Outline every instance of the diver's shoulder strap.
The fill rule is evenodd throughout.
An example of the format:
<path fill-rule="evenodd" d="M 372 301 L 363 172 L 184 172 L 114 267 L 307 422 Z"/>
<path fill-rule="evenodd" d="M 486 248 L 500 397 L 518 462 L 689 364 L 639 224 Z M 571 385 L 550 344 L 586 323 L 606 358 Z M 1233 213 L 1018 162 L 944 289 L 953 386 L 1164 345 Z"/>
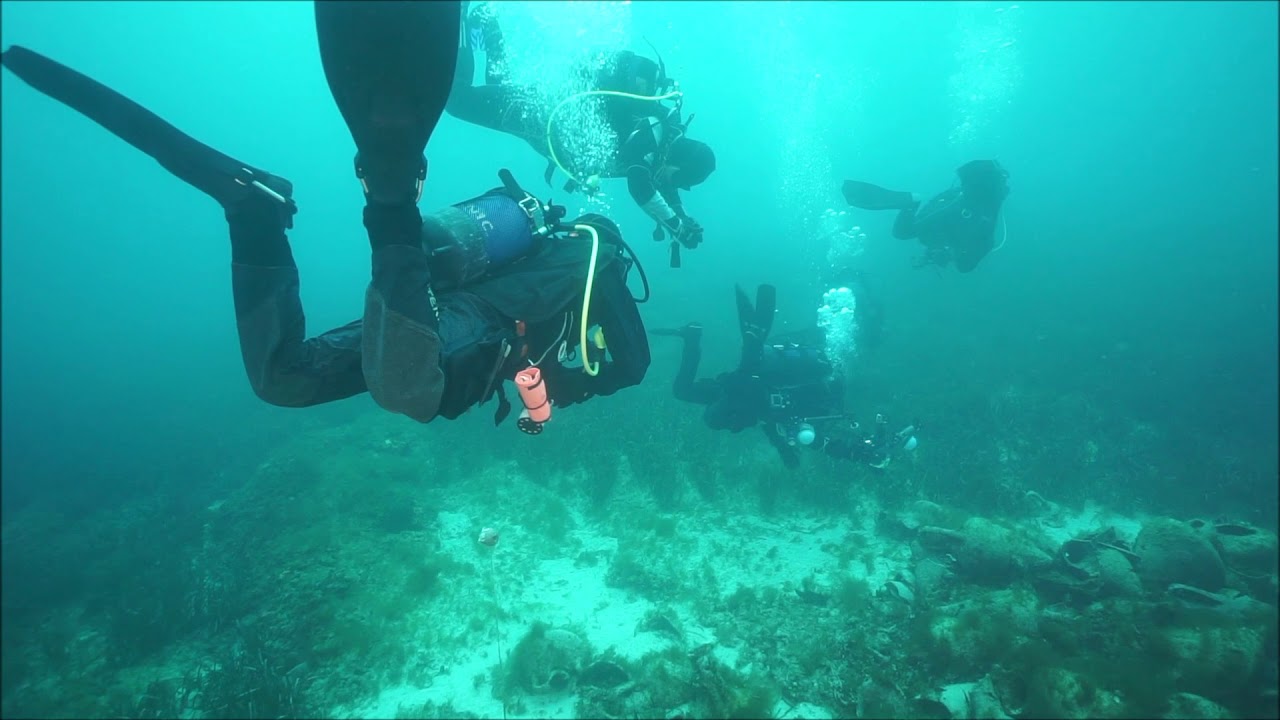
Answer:
<path fill-rule="evenodd" d="M 502 167 L 498 174 L 503 184 L 502 190 L 517 203 L 530 219 L 533 234 L 537 237 L 546 237 L 565 229 L 561 222 L 567 213 L 566 207 L 543 202 L 522 188 L 508 169 Z"/>

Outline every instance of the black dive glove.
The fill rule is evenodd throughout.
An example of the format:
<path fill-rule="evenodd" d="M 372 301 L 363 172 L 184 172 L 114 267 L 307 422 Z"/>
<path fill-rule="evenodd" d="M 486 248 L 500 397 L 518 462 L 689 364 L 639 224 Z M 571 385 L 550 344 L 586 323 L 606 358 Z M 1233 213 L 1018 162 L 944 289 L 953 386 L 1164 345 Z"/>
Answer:
<path fill-rule="evenodd" d="M 669 220 L 660 222 L 656 226 L 653 235 L 654 241 L 662 241 L 669 234 L 673 240 L 690 249 L 696 248 L 703 241 L 703 228 L 696 220 L 688 216 L 677 215 Z"/>
<path fill-rule="evenodd" d="M 697 247 L 703 240 L 703 228 L 694 218 L 687 216 L 682 216 L 677 219 L 677 224 L 675 228 L 672 232 L 673 238 L 686 248 L 693 249 Z"/>

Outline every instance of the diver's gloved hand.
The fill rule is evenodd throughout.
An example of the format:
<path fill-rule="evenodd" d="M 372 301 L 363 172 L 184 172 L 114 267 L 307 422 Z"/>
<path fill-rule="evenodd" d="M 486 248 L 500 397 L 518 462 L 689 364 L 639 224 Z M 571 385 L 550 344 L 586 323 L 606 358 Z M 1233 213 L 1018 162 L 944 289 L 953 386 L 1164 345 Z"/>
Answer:
<path fill-rule="evenodd" d="M 687 249 L 694 249 L 703 241 L 703 228 L 690 216 L 677 217 L 674 229 L 669 226 L 672 237 Z"/>
<path fill-rule="evenodd" d="M 381 153 L 367 157 L 358 152 L 355 158 L 356 174 L 362 185 L 368 203 L 386 205 L 416 204 L 421 196 L 427 165 L 425 155 L 420 154 L 416 156 L 400 153 Z"/>

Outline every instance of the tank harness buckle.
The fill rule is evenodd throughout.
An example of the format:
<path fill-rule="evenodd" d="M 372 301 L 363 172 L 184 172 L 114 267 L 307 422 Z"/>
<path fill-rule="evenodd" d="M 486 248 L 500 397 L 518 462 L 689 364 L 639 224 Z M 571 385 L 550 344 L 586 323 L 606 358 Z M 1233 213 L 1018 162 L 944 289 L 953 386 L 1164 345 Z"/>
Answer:
<path fill-rule="evenodd" d="M 504 168 L 499 171 L 499 177 L 508 196 L 514 200 L 529 219 L 533 227 L 533 235 L 540 237 L 546 237 L 562 230 L 560 222 L 567 212 L 565 208 L 548 203 L 543 203 L 537 198 L 523 189 L 514 178 L 510 171 Z"/>
<path fill-rule="evenodd" d="M 518 205 L 525 213 L 531 221 L 533 221 L 536 227 L 541 227 L 544 225 L 543 218 L 543 210 L 542 205 L 539 200 L 530 194 L 526 193 L 524 197 L 518 201 Z"/>

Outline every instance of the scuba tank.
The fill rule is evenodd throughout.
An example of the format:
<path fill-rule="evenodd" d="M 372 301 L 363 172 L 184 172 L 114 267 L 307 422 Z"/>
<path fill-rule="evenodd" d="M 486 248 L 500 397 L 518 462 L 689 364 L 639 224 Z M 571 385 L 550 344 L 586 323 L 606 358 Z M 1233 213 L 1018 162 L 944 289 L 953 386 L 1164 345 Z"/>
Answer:
<path fill-rule="evenodd" d="M 537 249 L 538 241 L 551 235 L 558 229 L 558 222 L 565 214 L 565 208 L 543 203 L 519 188 L 508 170 L 501 170 L 499 175 L 505 185 L 479 196 L 424 214 L 421 233 L 423 249 L 428 253 L 433 285 L 440 290 L 457 289 L 484 277 L 491 271 L 526 257 Z"/>

